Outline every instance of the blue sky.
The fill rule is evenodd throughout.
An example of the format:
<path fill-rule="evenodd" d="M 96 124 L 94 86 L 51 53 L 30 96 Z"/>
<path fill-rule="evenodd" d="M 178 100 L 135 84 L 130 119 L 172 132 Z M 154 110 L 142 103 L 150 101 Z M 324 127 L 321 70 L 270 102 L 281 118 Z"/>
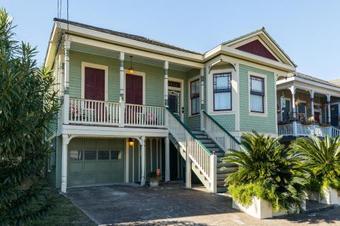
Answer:
<path fill-rule="evenodd" d="M 211 0 L 207 1 L 201 0 L 158 0 L 138 1 L 126 0 L 122 1 L 102 0 L 69 0 L 70 19 L 76 21 L 111 29 L 141 35 L 189 49 L 201 52 L 207 51 L 222 42 L 255 30 L 264 26 L 271 35 L 294 61 L 298 66 L 298 71 L 316 76 L 327 80 L 340 78 L 340 1 L 333 1 L 287 0 L 283 1 L 261 0 L 234 0 Z M 57 0 L 0 0 L 0 7 L 4 7 L 13 16 L 18 39 L 28 41 L 39 49 L 38 61 L 42 64 L 52 25 L 52 19 L 57 15 Z M 63 0 L 64 7 L 63 18 L 66 14 L 66 0 Z"/>

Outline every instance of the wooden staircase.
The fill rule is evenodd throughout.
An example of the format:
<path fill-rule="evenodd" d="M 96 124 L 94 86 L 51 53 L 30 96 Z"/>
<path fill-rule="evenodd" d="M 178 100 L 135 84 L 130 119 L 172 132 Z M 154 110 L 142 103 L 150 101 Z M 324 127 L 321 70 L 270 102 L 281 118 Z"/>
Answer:
<path fill-rule="evenodd" d="M 217 157 L 217 191 L 218 193 L 222 193 L 227 191 L 225 184 L 225 179 L 227 176 L 229 174 L 236 171 L 238 167 L 234 164 L 228 163 L 223 163 L 223 158 L 225 155 L 225 153 L 204 131 L 192 131 L 192 132 L 195 136 L 207 149 L 213 153 L 215 153 Z"/>

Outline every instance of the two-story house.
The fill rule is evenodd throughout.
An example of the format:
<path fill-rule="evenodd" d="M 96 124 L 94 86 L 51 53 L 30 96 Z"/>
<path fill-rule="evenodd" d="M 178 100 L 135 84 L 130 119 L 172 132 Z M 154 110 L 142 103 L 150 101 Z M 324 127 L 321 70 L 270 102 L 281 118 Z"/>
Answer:
<path fill-rule="evenodd" d="M 238 148 L 239 139 L 243 132 L 255 130 L 260 133 L 277 136 L 277 118 L 276 77 L 286 77 L 295 71 L 295 65 L 291 60 L 263 28 L 233 40 L 223 43 L 204 53 L 199 53 L 139 36 L 96 27 L 80 23 L 55 18 L 44 65 L 53 70 L 62 105 L 56 121 L 52 123 L 53 133 L 50 137 L 54 142 L 54 150 L 49 165 L 50 176 L 57 187 L 64 193 L 69 187 L 124 183 L 138 183 L 143 185 L 147 182 L 149 173 L 158 169 L 164 181 L 176 180 L 185 178 L 186 187 L 191 187 L 192 172 L 210 192 L 223 191 L 224 178 L 226 173 L 230 172 L 229 165 L 221 163 L 220 158 L 228 148 Z"/>

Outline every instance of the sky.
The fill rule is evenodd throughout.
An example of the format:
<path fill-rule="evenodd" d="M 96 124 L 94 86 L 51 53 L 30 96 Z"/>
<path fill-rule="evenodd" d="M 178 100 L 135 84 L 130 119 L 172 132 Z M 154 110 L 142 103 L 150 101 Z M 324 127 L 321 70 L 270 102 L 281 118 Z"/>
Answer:
<path fill-rule="evenodd" d="M 340 79 L 340 0 L 286 0 L 282 1 L 270 0 L 166 0 L 69 0 L 69 19 L 75 21 L 124 32 L 140 35 L 195 51 L 204 52 L 213 48 L 222 42 L 264 27 L 282 48 L 298 66 L 297 71 L 327 80 Z M 15 29 L 18 40 L 26 41 L 37 47 L 38 51 L 37 59 L 39 63 L 43 63 L 49 38 L 53 23 L 53 19 L 57 14 L 57 0 L 0 0 L 0 7 L 6 9 L 13 18 L 13 22 L 17 25 Z M 62 18 L 66 18 L 66 0 L 63 0 L 63 7 Z"/>

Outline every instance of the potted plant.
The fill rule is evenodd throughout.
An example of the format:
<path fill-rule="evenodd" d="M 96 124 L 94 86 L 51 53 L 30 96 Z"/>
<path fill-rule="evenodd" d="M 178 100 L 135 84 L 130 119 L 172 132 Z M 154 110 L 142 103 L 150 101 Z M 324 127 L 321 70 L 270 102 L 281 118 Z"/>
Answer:
<path fill-rule="evenodd" d="M 159 183 L 161 179 L 160 173 L 160 169 L 155 170 L 157 171 L 153 171 L 149 173 L 150 187 L 158 187 L 159 185 Z"/>
<path fill-rule="evenodd" d="M 304 203 L 305 197 L 304 186 L 308 172 L 298 164 L 299 157 L 291 154 L 289 149 L 285 148 L 279 141 L 280 138 L 275 138 L 255 133 L 246 133 L 242 135 L 241 142 L 241 150 L 230 150 L 226 155 L 223 161 L 238 164 L 238 170 L 228 176 L 225 181 L 229 191 L 233 199 L 233 207 L 241 210 L 257 218 L 270 218 L 274 216 L 285 214 L 289 212 L 297 212 L 301 209 L 305 208 Z"/>
<path fill-rule="evenodd" d="M 309 191 L 309 198 L 318 201 L 329 204 L 335 204 L 340 205 L 340 199 L 339 195 L 340 191 L 340 136 L 333 138 L 327 136 L 322 139 L 317 137 L 301 138 L 297 139 L 291 146 L 291 148 L 300 159 L 300 164 L 307 169 L 309 169 L 311 176 L 307 187 Z"/>

